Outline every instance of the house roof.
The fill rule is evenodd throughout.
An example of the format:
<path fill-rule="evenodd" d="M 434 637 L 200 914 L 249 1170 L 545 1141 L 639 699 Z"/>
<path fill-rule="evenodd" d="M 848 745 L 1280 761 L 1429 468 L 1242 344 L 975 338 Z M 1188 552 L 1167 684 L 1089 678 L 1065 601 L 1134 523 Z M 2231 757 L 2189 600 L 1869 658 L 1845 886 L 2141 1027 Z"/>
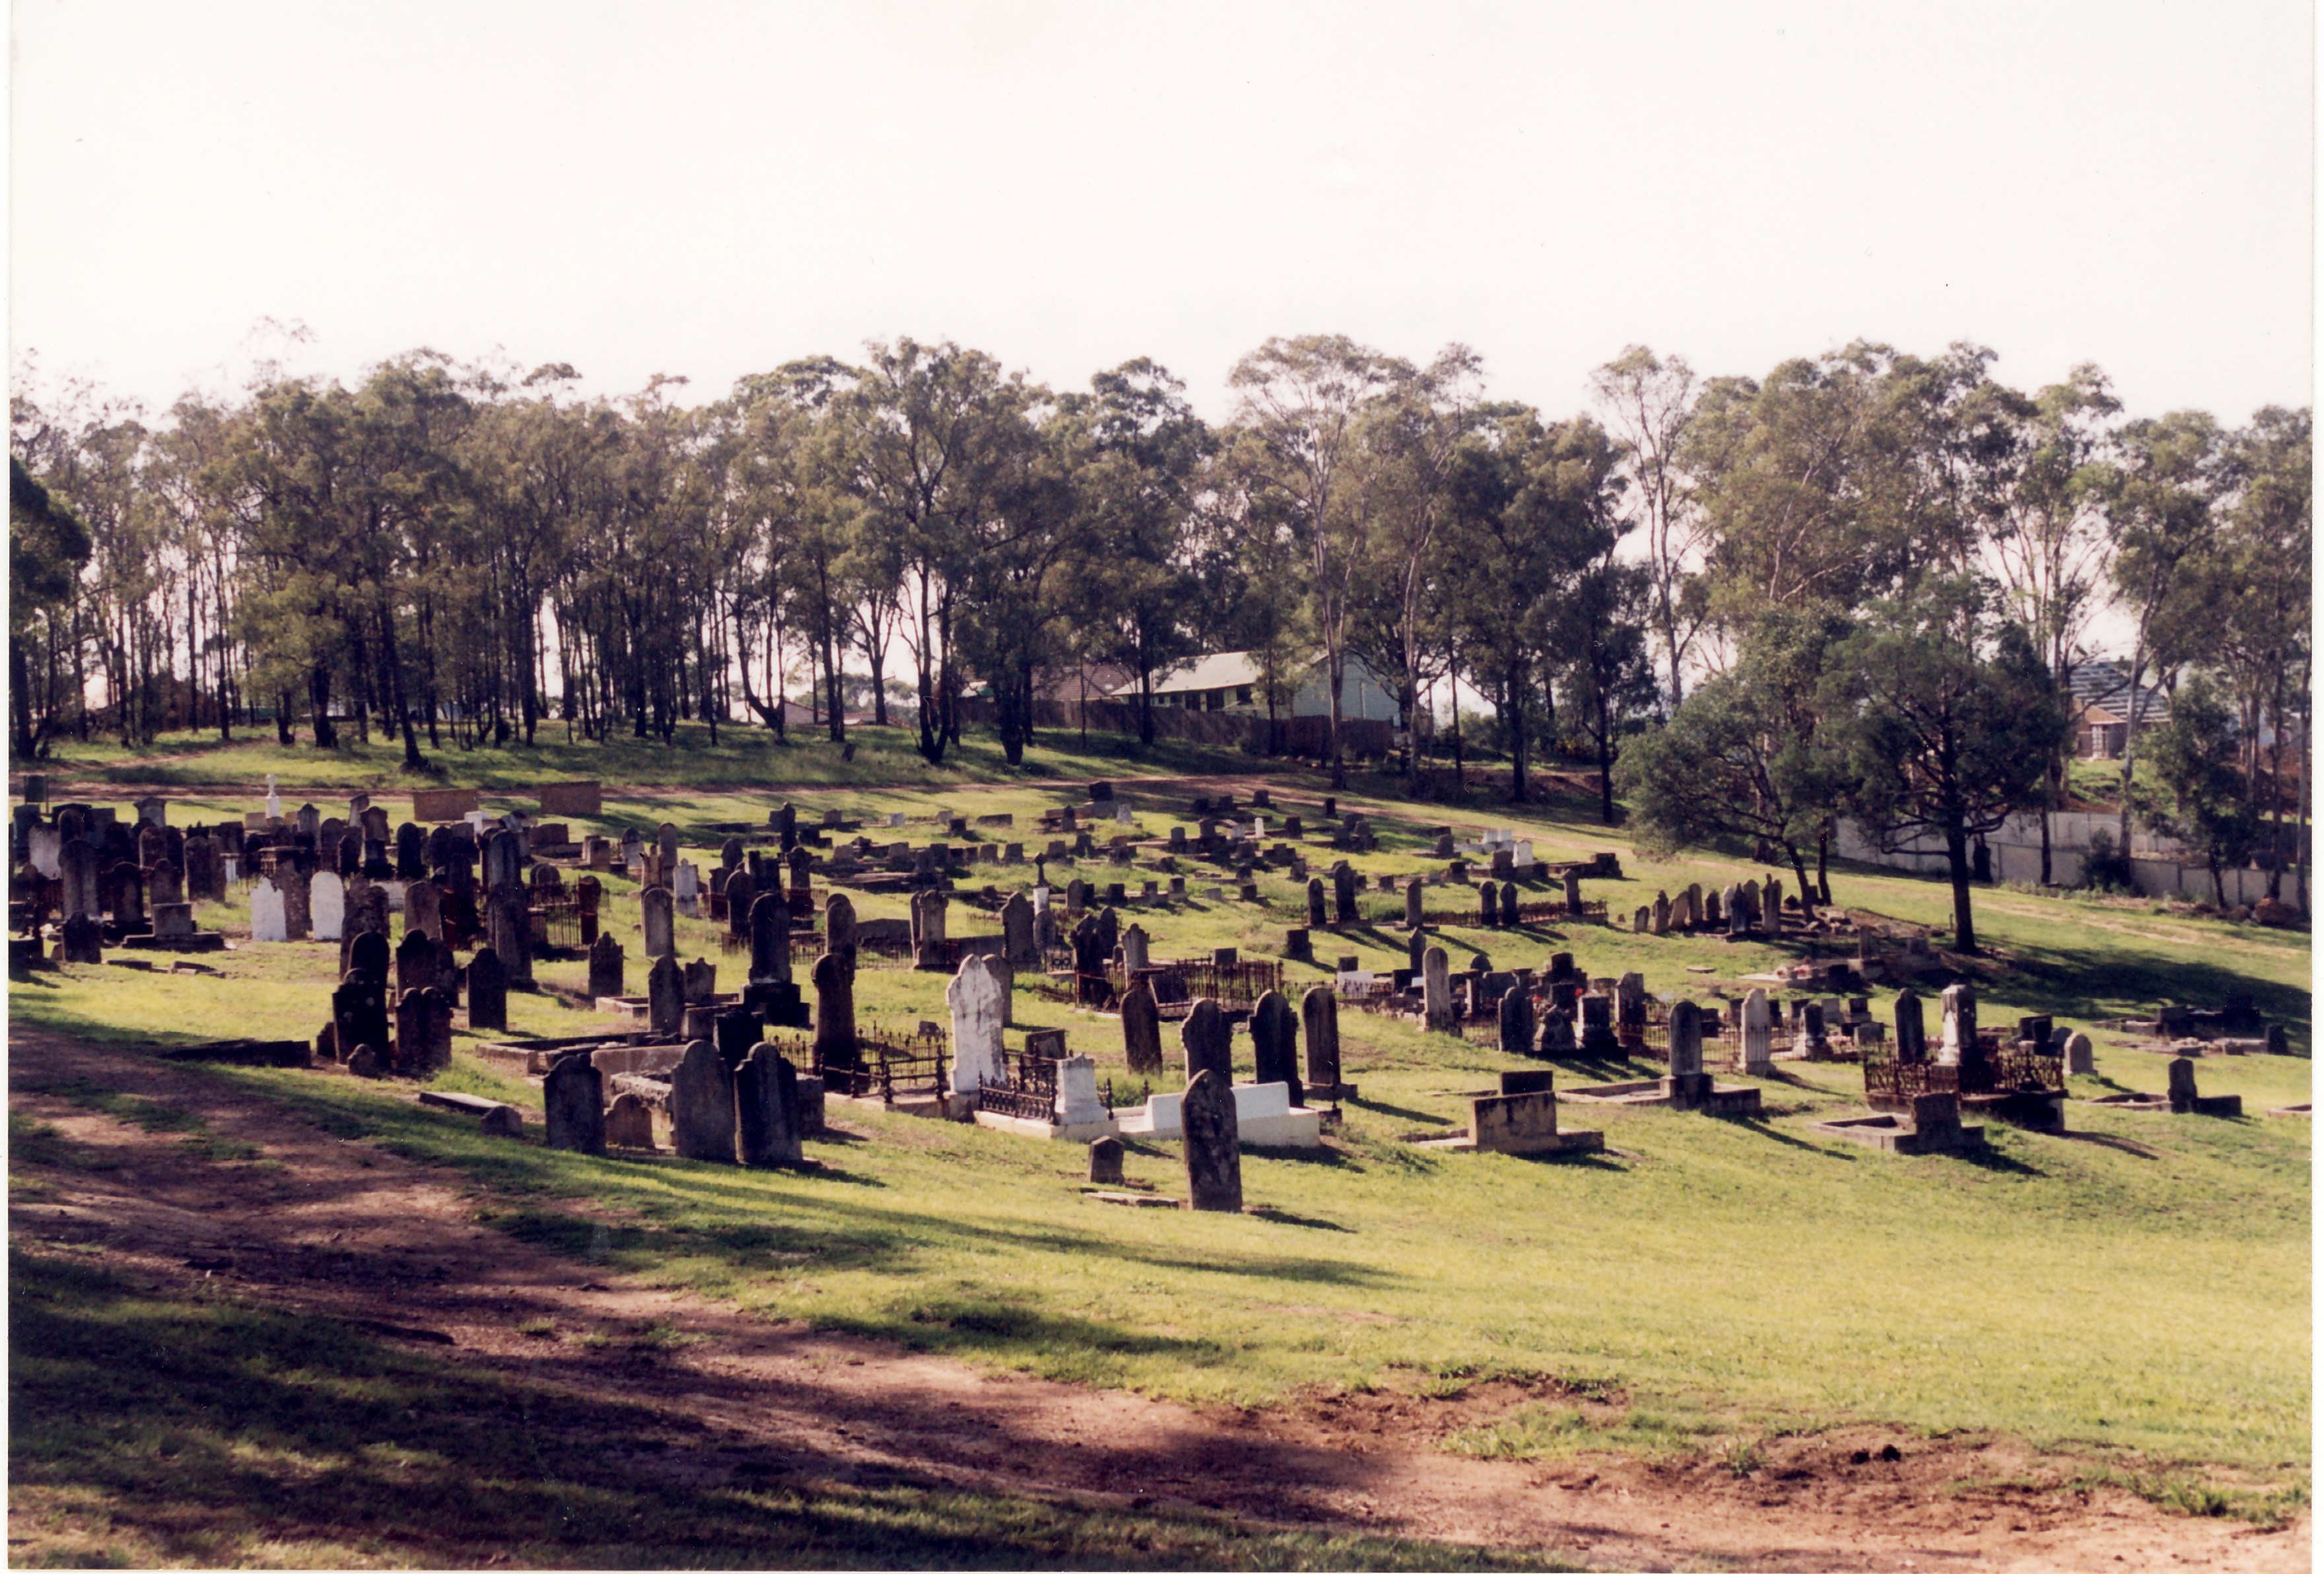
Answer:
<path fill-rule="evenodd" d="M 1255 685 L 1259 679 L 1259 669 L 1247 652 L 1221 652 L 1199 658 L 1166 674 L 1157 674 L 1153 691 L 1157 694 L 1204 691 Z"/>
<path fill-rule="evenodd" d="M 2072 696 L 2088 711 L 2101 711 L 2109 721 L 2119 723 L 2129 719 L 2135 704 L 2137 722 L 2142 727 L 2160 724 L 2168 719 L 2171 706 L 2168 694 L 2152 686 L 2141 684 L 2135 701 L 2129 688 L 2126 667 L 2120 663 L 2109 660 L 2090 662 L 2072 669 L 2068 685 Z"/>

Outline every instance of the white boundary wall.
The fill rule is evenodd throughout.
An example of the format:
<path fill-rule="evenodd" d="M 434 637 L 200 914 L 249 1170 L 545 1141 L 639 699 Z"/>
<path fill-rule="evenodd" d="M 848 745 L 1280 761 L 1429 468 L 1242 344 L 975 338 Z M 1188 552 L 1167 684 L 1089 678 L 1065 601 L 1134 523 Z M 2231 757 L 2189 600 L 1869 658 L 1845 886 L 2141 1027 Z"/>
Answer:
<path fill-rule="evenodd" d="M 2154 897 L 2182 896 L 2193 900 L 2210 901 L 2212 890 L 2209 870 L 2200 863 L 2182 864 L 2181 844 L 2133 826 L 2131 843 L 2133 883 L 2141 893 Z M 2014 816 L 1987 838 L 1996 881 L 2034 884 L 2040 880 L 2040 819 L 2033 813 Z M 1946 873 L 1946 860 L 1941 838 L 1921 835 L 1898 851 L 1882 851 L 1851 822 L 1842 821 L 1835 850 L 1845 858 L 1937 877 Z M 2111 838 L 2120 826 L 2117 815 L 2061 812 L 2051 815 L 2052 880 L 2061 886 L 2079 885 L 2092 831 L 2103 830 Z M 2255 903 L 2266 894 L 2267 873 L 2257 869 L 2224 870 L 2221 882 L 2229 905 Z"/>

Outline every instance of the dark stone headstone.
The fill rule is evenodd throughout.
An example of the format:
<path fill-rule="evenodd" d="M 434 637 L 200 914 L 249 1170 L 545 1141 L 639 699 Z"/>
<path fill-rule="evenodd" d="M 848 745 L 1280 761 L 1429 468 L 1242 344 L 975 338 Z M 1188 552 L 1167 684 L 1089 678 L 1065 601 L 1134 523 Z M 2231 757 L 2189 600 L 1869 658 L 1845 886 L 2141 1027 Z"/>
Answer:
<path fill-rule="evenodd" d="M 1529 994 L 1522 988 L 1511 988 L 1500 999 L 1499 1012 L 1499 1047 L 1503 1053 L 1519 1056 L 1531 1055 L 1536 1046 L 1536 1023 L 1534 1008 Z"/>
<path fill-rule="evenodd" d="M 66 962 L 86 964 L 100 964 L 102 961 L 102 926 L 97 920 L 88 915 L 77 913 L 64 921 L 61 933 L 60 960 Z"/>
<path fill-rule="evenodd" d="M 761 1043 L 751 1047 L 736 1072 L 733 1093 L 742 1163 L 755 1167 L 795 1166 L 802 1161 L 802 1125 L 796 1071 L 771 1045 Z"/>
<path fill-rule="evenodd" d="M 623 948 L 611 934 L 601 934 L 589 948 L 586 991 L 591 999 L 621 997 L 625 991 L 625 970 Z"/>
<path fill-rule="evenodd" d="M 603 1155 L 607 1145 L 603 1079 L 586 1054 L 570 1054 L 558 1058 L 543 1081 L 547 1143 L 552 1148 Z"/>
<path fill-rule="evenodd" d="M 1300 1011 L 1306 1045 L 1306 1082 L 1320 1088 L 1336 1090 L 1341 1081 L 1340 1051 L 1335 993 L 1329 986 L 1313 986 L 1303 996 Z"/>
<path fill-rule="evenodd" d="M 1259 1083 L 1285 1082 L 1293 1107 L 1305 1107 L 1304 1084 L 1299 1072 L 1297 1052 L 1299 1019 L 1286 998 L 1279 991 L 1268 990 L 1256 1003 L 1250 1022 L 1256 1063 L 1255 1079 Z"/>
<path fill-rule="evenodd" d="M 1093 1141 L 1090 1146 L 1088 1178 L 1092 1184 L 1120 1185 L 1123 1181 L 1123 1144 L 1117 1137 L 1102 1137 Z"/>
<path fill-rule="evenodd" d="M 466 969 L 467 1023 L 471 1031 L 507 1031 L 507 975 L 496 952 L 490 945 L 476 950 Z"/>
<path fill-rule="evenodd" d="M 1185 1072 L 1190 1083 L 1202 1071 L 1214 1071 L 1222 1085 L 1232 1081 L 1231 1028 L 1214 999 L 1197 1000 L 1182 1024 L 1180 1034 Z"/>
<path fill-rule="evenodd" d="M 736 1107 L 733 1078 L 712 1043 L 699 1039 L 689 1045 L 671 1075 L 669 1108 L 675 1151 L 682 1157 L 732 1164 L 736 1157 Z"/>
<path fill-rule="evenodd" d="M 1194 1210 L 1239 1212 L 1242 1206 L 1239 1131 L 1232 1088 L 1224 1075 L 1207 1069 L 1194 1073 L 1182 1097 L 1183 1148 L 1189 1191 L 1188 1207 Z"/>
<path fill-rule="evenodd" d="M 1130 982 L 1119 1007 L 1126 1055 L 1130 1072 L 1143 1076 L 1159 1075 L 1164 1066 L 1158 1012 L 1150 987 L 1142 978 Z"/>
<path fill-rule="evenodd" d="M 685 1007 L 683 970 L 673 955 L 658 956 L 650 970 L 647 988 L 649 1032 L 658 1039 L 669 1040 L 679 1033 Z"/>

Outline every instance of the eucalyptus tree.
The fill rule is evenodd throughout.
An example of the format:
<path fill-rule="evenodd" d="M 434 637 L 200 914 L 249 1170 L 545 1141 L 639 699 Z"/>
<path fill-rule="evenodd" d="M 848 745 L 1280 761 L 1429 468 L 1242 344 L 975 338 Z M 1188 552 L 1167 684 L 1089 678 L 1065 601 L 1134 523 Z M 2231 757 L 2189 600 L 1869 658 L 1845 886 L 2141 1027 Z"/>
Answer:
<path fill-rule="evenodd" d="M 957 734 L 954 621 L 970 546 L 982 535 L 1006 453 L 1036 395 L 1019 373 L 1004 373 L 993 357 L 945 342 L 929 346 L 901 338 L 866 345 L 866 361 L 853 384 L 835 397 L 832 407 L 843 485 L 862 506 L 856 569 L 860 630 L 878 685 L 884 651 L 881 604 L 899 584 L 907 602 L 900 631 L 915 664 L 920 753 L 936 764 Z"/>
<path fill-rule="evenodd" d="M 1357 481 L 1360 418 L 1366 407 L 1396 377 L 1398 364 L 1339 335 L 1270 339 L 1238 362 L 1229 378 L 1236 399 L 1231 460 L 1238 483 L 1251 495 L 1261 514 L 1285 519 L 1305 563 L 1312 625 L 1320 648 L 1322 673 L 1328 691 L 1330 768 L 1334 787 L 1346 784 L 1346 769 L 1341 740 L 1349 627 L 1370 525 Z"/>
<path fill-rule="evenodd" d="M 17 754 L 28 758 L 45 757 L 56 720 L 57 688 L 51 665 L 49 683 L 35 691 L 27 646 L 36 623 L 51 619 L 58 609 L 69 603 L 77 593 L 80 570 L 91 556 L 92 543 L 86 527 L 12 456 L 10 515 L 10 677 L 12 736 Z M 47 647 L 54 649 L 52 632 Z"/>
<path fill-rule="evenodd" d="M 1978 948 L 1969 890 L 1971 839 L 1997 830 L 2011 814 L 2042 804 L 2047 762 L 2070 724 L 2058 690 L 2022 625 L 1995 618 L 1973 576 L 1931 574 L 1899 594 L 1868 606 L 1857 629 L 1831 656 L 1820 704 L 1828 737 L 1843 759 L 1838 801 L 1883 848 L 1895 848 L 1931 834 L 1943 844 L 1954 899 L 1955 950 L 1973 955 Z"/>
<path fill-rule="evenodd" d="M 1628 506 L 1640 538 L 1650 579 L 1650 605 L 1666 660 L 1668 703 L 1675 707 L 1684 696 L 1683 673 L 1689 653 L 1705 621 L 1705 602 L 1695 582 L 1709 542 L 1708 522 L 1698 503 L 1683 461 L 1702 383 L 1685 358 L 1659 356 L 1644 345 L 1631 345 L 1591 374 L 1591 390 L 1624 453 Z"/>

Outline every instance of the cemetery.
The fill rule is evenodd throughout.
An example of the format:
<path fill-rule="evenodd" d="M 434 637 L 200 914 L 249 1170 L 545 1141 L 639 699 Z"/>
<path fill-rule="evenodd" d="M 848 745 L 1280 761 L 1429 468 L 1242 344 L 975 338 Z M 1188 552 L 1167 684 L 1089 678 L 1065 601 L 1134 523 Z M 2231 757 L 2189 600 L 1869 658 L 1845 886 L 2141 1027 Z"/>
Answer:
<path fill-rule="evenodd" d="M 2310 1060 L 2305 939 L 2131 912 L 2105 916 L 2009 892 L 1980 897 L 1997 954 L 1968 963 L 1942 945 L 1943 888 L 1849 865 L 1813 909 L 1744 863 L 1660 858 L 1552 808 L 1445 816 L 1285 775 L 660 796 L 595 782 L 479 793 L 209 790 L 16 805 L 12 828 L 11 1002 L 16 1025 L 207 1077 L 293 1124 L 318 1121 L 470 1178 L 496 1229 L 716 1302 L 992 1367 L 1191 1403 L 1299 1407 L 1310 1393 L 1600 1379 L 1684 1418 L 1654 1446 L 1695 1455 L 1781 1428 L 1980 1429 L 2060 1450 L 2118 1449 L 2233 1481 L 2254 1505 L 2304 1483 L 2308 1122 L 2246 1118 L 2305 1106 Z M 1488 1458 L 1563 1415 L 1582 1450 L 1633 1449 L 1620 1427 L 1536 1395 L 1445 1435 Z M 1880 1357 L 1886 1340 L 1969 1325 L 2001 1358 L 1934 1385 Z M 2031 1384 L 2003 1375 L 2052 1353 L 2029 1330 L 2070 1315 L 2082 1323 L 2074 1368 Z M 1713 1325 L 1762 1353 L 1753 1371 L 1673 1355 Z M 2275 1387 L 2213 1381 L 2209 1334 L 2230 1326 L 2238 1363 Z M 1756 1288 L 1737 1299 L 1702 1266 L 1744 1262 Z M 1967 1252 L 1989 1266 L 1972 1284 L 1928 1266 Z M 2187 1332 L 2142 1320 L 2153 1304 L 2190 1309 Z M 2170 960 L 2199 933 L 2212 962 Z"/>

